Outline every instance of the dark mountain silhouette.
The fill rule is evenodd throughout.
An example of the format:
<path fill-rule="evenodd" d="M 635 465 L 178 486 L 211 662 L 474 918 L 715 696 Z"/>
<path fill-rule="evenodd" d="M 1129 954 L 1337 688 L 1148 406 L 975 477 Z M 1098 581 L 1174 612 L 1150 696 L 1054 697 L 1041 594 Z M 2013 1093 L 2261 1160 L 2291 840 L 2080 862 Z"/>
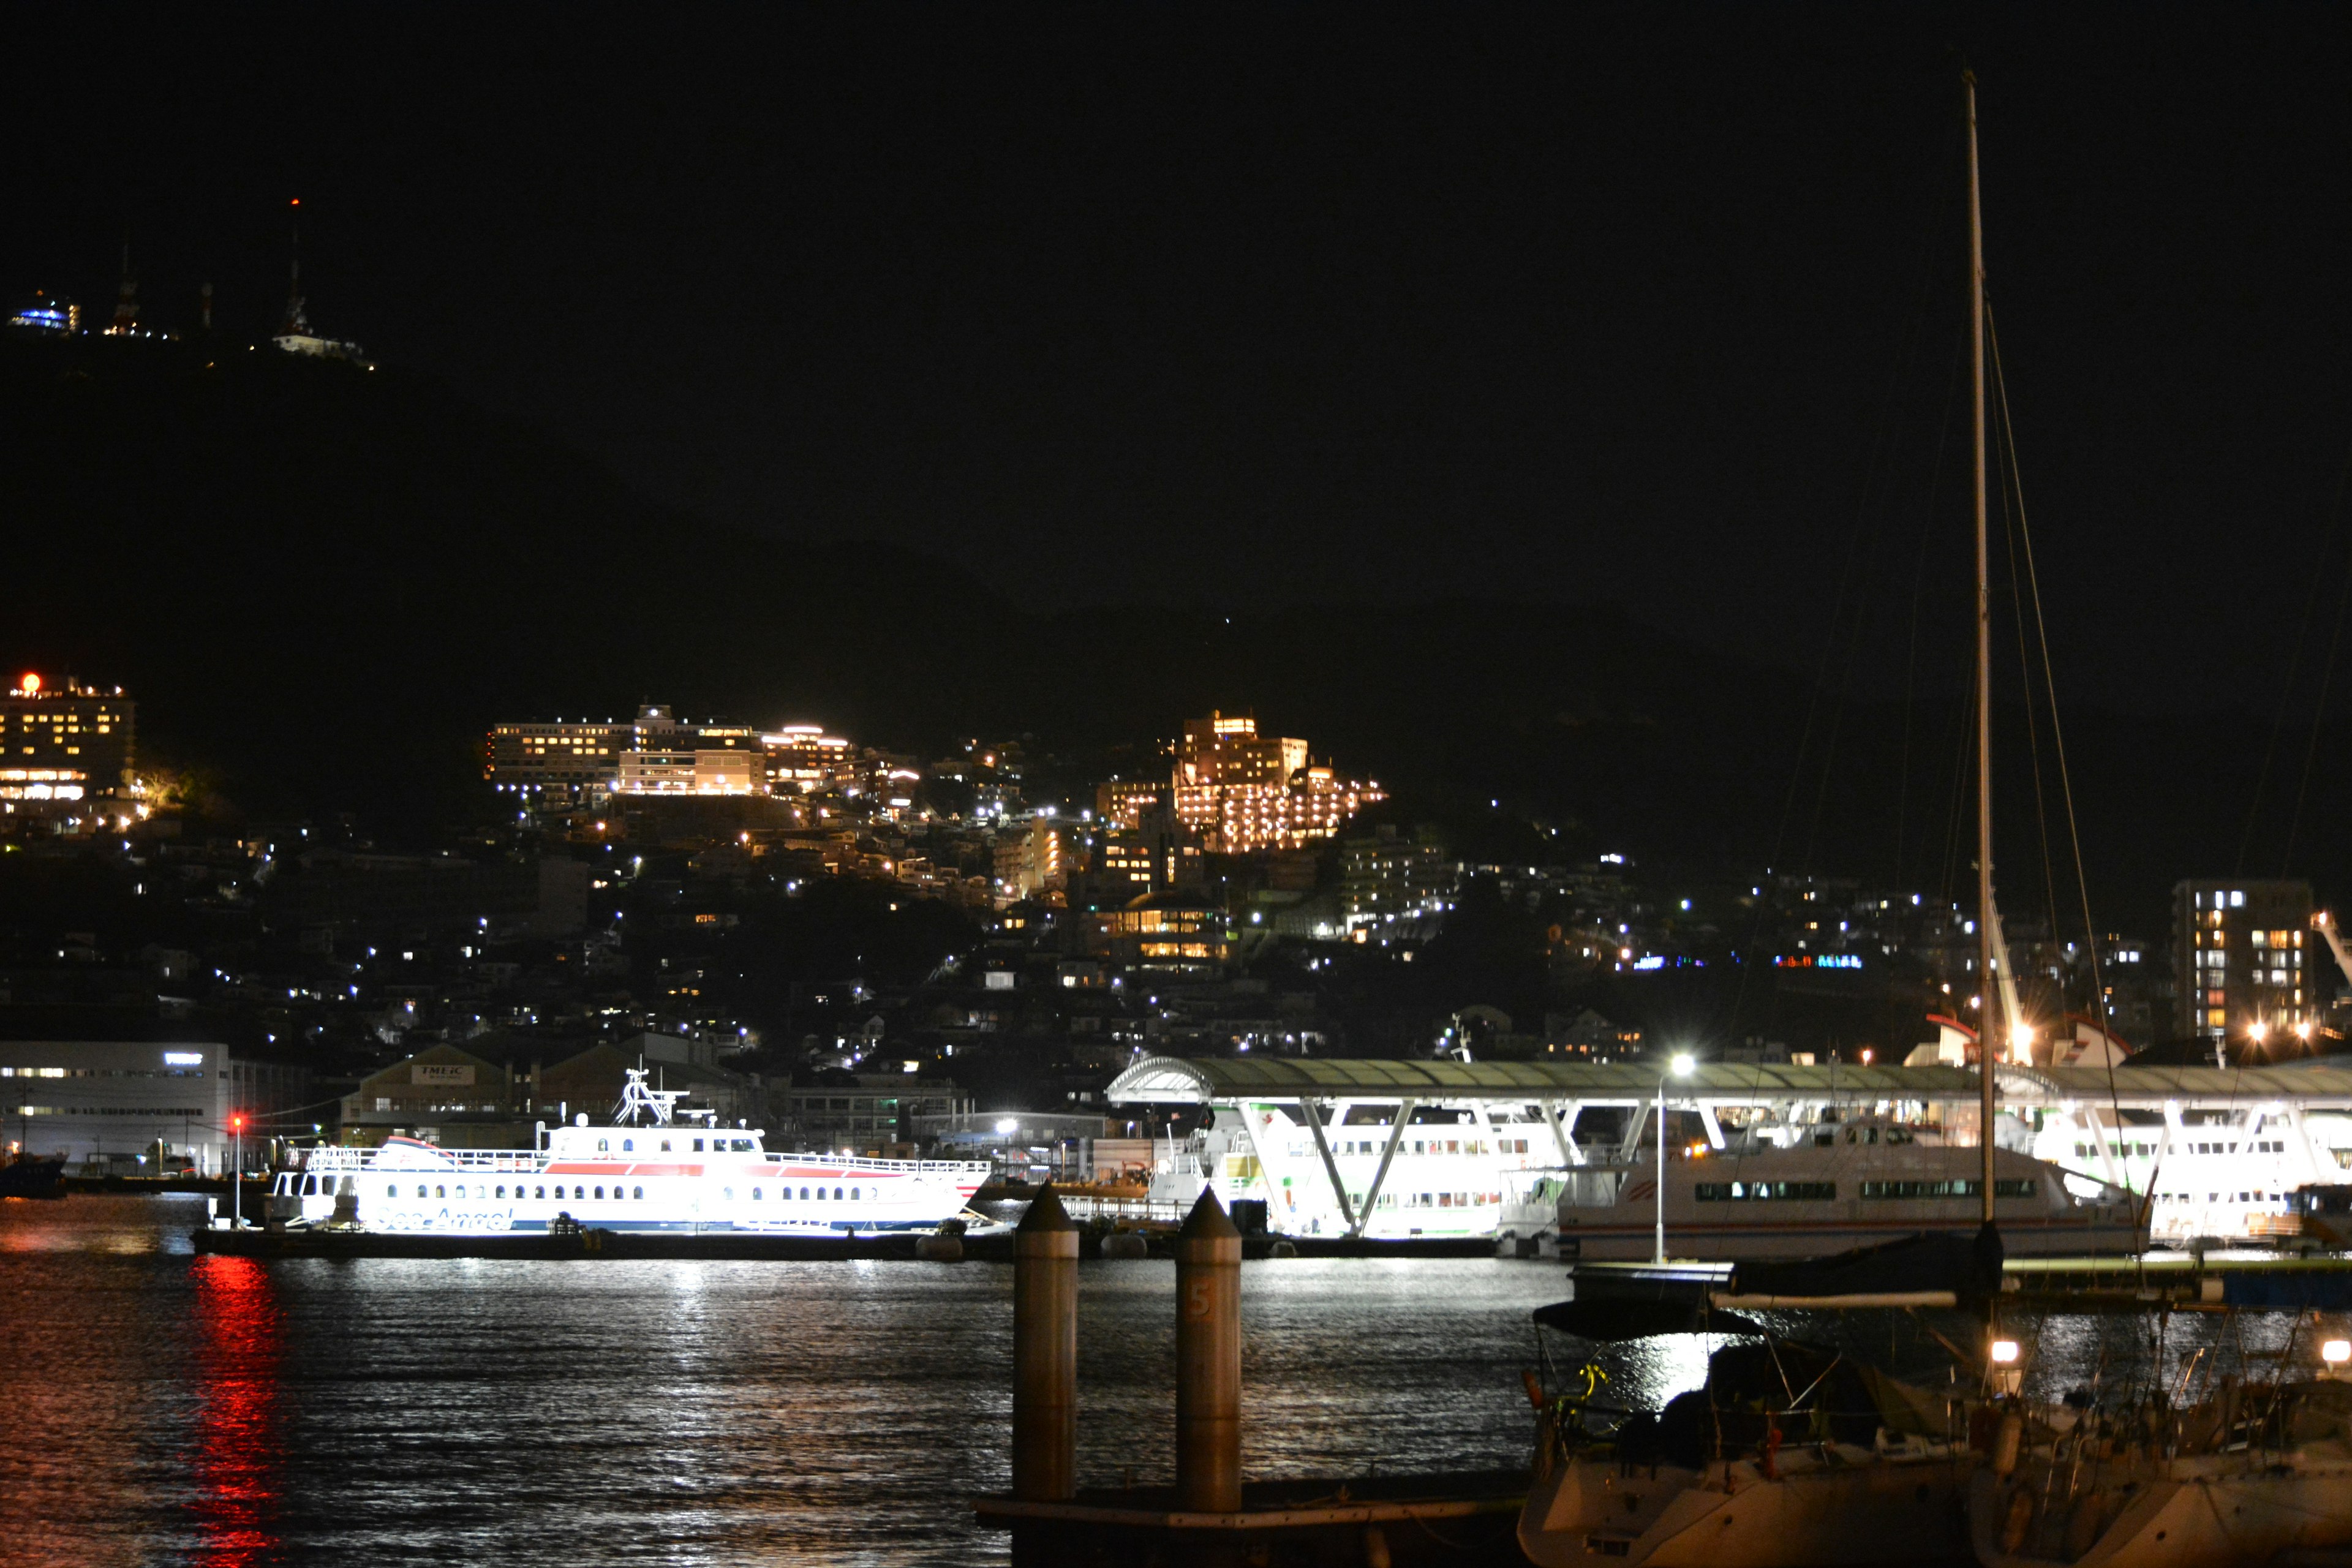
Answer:
<path fill-rule="evenodd" d="M 1329 605 L 1268 616 L 1138 605 L 1025 614 L 962 569 L 883 545 L 824 542 L 734 531 L 654 505 L 595 463 L 529 426 L 490 418 L 431 380 L 223 343 L 0 341 L 0 510 L 10 521 L 11 612 L 0 658 L 132 690 L 149 754 L 215 768 L 248 811 L 356 810 L 391 823 L 448 822 L 479 811 L 478 740 L 499 718 L 625 713 L 640 699 L 764 723 L 812 717 L 872 742 L 930 752 L 965 736 L 1028 733 L 1073 759 L 1069 776 L 1144 755 L 1188 713 L 1244 709 L 1467 828 L 1484 813 L 1545 821 L 1559 837 L 1502 838 L 1563 854 L 1620 848 L 1663 875 L 1748 879 L 1760 865 L 1969 889 L 1968 819 L 1954 815 L 1964 710 L 1943 692 L 1912 706 L 1816 694 L 1804 676 L 1670 635 L 1620 609 L 1575 604 L 1573 584 L 1529 582 L 1520 602 Z M 2068 733 L 2100 921 L 2161 940 L 2165 889 L 2177 876 L 2231 869 L 2269 735 L 2264 721 L 2222 713 L 2137 720 L 2070 712 Z M 2063 862 L 2064 826 L 2042 726 L 2042 815 L 2021 711 L 2002 711 L 2002 863 L 2010 904 L 2077 918 L 2070 870 L 2043 873 L 2041 823 Z M 2289 865 L 2331 887 L 2351 854 L 2337 731 L 2325 734 Z M 2308 736 L 2290 732 L 2279 745 L 2245 872 L 2276 871 Z"/>

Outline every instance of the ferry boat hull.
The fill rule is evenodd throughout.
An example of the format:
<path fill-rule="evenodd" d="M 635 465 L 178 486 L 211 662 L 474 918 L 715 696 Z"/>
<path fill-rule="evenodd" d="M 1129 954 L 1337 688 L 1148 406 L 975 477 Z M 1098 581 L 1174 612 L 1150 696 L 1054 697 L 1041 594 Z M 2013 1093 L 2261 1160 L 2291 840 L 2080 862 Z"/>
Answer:
<path fill-rule="evenodd" d="M 759 1131 L 672 1121 L 675 1095 L 646 1089 L 635 1071 L 613 1125 L 556 1127 L 532 1150 L 453 1150 L 398 1136 L 376 1149 L 324 1147 L 303 1151 L 299 1167 L 278 1173 L 272 1191 L 272 1216 L 296 1223 L 395 1234 L 543 1234 L 574 1228 L 687 1234 L 726 1232 L 818 1237 L 934 1228 L 962 1212 L 991 1172 L 985 1162 L 916 1162 L 766 1151 Z"/>

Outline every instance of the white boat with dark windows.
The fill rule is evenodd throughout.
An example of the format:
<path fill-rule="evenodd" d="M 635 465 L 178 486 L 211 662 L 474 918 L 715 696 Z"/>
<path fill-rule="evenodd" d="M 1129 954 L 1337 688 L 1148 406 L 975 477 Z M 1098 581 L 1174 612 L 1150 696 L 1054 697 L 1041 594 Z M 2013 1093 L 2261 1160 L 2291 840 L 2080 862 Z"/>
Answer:
<path fill-rule="evenodd" d="M 299 1164 L 274 1178 L 272 1213 L 289 1223 L 387 1233 L 546 1233 L 577 1227 L 615 1231 L 826 1236 L 931 1229 L 962 1213 L 992 1170 L 986 1162 L 899 1161 L 766 1150 L 761 1131 L 719 1126 L 713 1113 L 679 1112 L 680 1092 L 647 1089 L 643 1070 L 631 1069 L 611 1125 L 591 1127 L 583 1112 L 572 1126 L 544 1129 L 535 1149 L 451 1149 L 401 1136 L 373 1149 L 323 1146 L 301 1152 Z"/>
<path fill-rule="evenodd" d="M 1729 1259 L 1813 1258 L 1923 1232 L 1964 1232 L 1979 1224 L 1982 1214 L 1981 1150 L 1948 1144 L 1939 1130 L 1870 1118 L 1811 1129 L 1786 1145 L 1759 1141 L 1664 1164 L 1664 1223 L 1675 1257 Z M 1996 1148 L 1992 1215 L 2010 1256 L 2137 1254 L 2147 1247 L 2147 1207 L 2120 1188 L 2095 1186 L 2090 1197 L 2078 1196 L 2063 1170 L 2025 1154 Z M 1551 1173 L 1534 1183 L 1514 1216 L 1532 1226 L 1555 1226 L 1560 1253 L 1583 1260 L 1641 1260 L 1653 1257 L 1660 1212 L 1657 1168 L 1637 1165 Z"/>

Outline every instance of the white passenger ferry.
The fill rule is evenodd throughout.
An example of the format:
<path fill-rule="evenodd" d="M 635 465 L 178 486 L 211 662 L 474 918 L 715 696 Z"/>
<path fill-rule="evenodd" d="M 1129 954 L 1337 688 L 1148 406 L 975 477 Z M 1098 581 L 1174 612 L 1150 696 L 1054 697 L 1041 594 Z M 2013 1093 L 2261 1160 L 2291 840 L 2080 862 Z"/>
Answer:
<path fill-rule="evenodd" d="M 825 1235 L 929 1228 L 961 1213 L 992 1170 L 986 1162 L 912 1162 L 766 1151 L 760 1131 L 719 1126 L 711 1113 L 678 1115 L 679 1092 L 647 1089 L 644 1071 L 632 1069 L 612 1126 L 590 1127 L 583 1112 L 572 1126 L 547 1130 L 533 1150 L 456 1150 L 405 1137 L 390 1138 L 379 1150 L 325 1146 L 302 1152 L 299 1167 L 278 1173 L 273 1189 L 276 1213 L 304 1224 L 351 1224 L 370 1231 L 423 1233 L 544 1232 L 573 1226 L 618 1231 L 712 1232 Z"/>
<path fill-rule="evenodd" d="M 2102 1181 L 2152 1196 L 2152 1238 L 2158 1246 L 2187 1247 L 2203 1239 L 2225 1244 L 2280 1242 L 2304 1233 L 2294 1194 L 2303 1187 L 2340 1183 L 2352 1158 L 2352 1120 L 2338 1113 L 2262 1101 L 2244 1107 L 2127 1113 L 2122 1121 L 2105 1107 L 2080 1107 L 2047 1119 L 2033 1142 L 2035 1155 L 2076 1173 L 2069 1181 L 2079 1194 Z"/>
<path fill-rule="evenodd" d="M 1873 1118 L 1813 1128 L 1786 1145 L 1763 1141 L 1666 1163 L 1664 1211 L 1668 1254 L 1678 1258 L 1744 1260 L 1824 1256 L 1923 1231 L 1972 1231 L 1981 1217 L 1981 1152 L 1976 1145 L 1947 1145 L 1937 1130 Z M 2137 1255 L 2148 1246 L 2147 1205 L 2122 1190 L 2092 1183 L 2089 1195 L 2078 1195 L 2062 1169 L 2011 1149 L 1994 1150 L 1994 1214 L 2008 1256 Z M 1513 1217 L 1553 1226 L 1560 1252 L 1586 1259 L 1638 1261 L 1654 1256 L 1659 1205 L 1655 1163 L 1552 1172 L 1536 1181 Z"/>
<path fill-rule="evenodd" d="M 1545 1125 L 1540 1107 L 1424 1108 L 1399 1128 L 1394 1105 L 1349 1103 L 1319 1128 L 1295 1104 L 1215 1105 L 1208 1124 L 1157 1162 L 1150 1197 L 1165 1205 L 1186 1205 L 1206 1186 L 1223 1201 L 1263 1200 L 1271 1230 L 1299 1236 L 1359 1235 L 1371 1239 L 1506 1238 L 1591 1259 L 1647 1259 L 1654 1249 L 1658 1170 L 1653 1158 L 1609 1158 Z M 1668 1159 L 1665 1171 L 1667 1248 L 1674 1258 L 1727 1260 L 1822 1256 L 1924 1230 L 1974 1230 L 1980 1218 L 1980 1155 L 1975 1145 L 1946 1145 L 1938 1130 L 1868 1117 L 1828 1124 L 1757 1123 L 1726 1138 L 1725 1146 Z M 2145 1201 L 2020 1152 L 1996 1149 L 1995 1215 L 2012 1256 L 2139 1252 L 2148 1244 Z"/>

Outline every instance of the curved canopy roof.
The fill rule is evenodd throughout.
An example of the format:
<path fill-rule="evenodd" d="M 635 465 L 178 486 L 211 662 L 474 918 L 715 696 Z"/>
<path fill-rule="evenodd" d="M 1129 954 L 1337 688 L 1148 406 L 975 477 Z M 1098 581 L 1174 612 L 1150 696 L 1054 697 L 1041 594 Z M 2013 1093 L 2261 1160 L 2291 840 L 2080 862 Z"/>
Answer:
<path fill-rule="evenodd" d="M 1107 1091 L 1110 1101 L 1198 1104 L 1297 1098 L 1627 1101 L 1651 1099 L 1658 1093 L 1659 1068 L 1646 1064 L 1240 1057 L 1194 1059 L 1144 1058 L 1118 1076 Z M 1980 1092 L 1974 1069 L 1948 1067 L 1701 1063 L 1685 1078 L 1669 1079 L 1668 1097 L 1678 1101 L 1737 1106 L 1781 1100 L 1970 1101 Z M 2352 1108 L 2352 1066 L 2318 1062 L 2240 1069 L 2200 1067 L 2120 1068 L 2112 1074 L 2113 1100 L 2123 1106 L 2149 1110 L 2169 1101 L 2220 1103 L 2278 1100 Z M 2001 1099 L 2011 1104 L 2105 1103 L 2112 1093 L 2107 1068 L 2000 1068 Z"/>

